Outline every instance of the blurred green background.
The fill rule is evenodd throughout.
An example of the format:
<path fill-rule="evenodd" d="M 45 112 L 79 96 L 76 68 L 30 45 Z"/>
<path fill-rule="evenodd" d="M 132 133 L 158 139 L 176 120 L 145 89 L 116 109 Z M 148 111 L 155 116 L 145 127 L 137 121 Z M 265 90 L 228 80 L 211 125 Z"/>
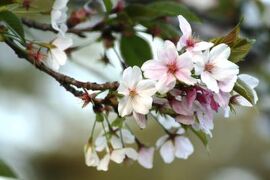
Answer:
<path fill-rule="evenodd" d="M 51 78 L 35 69 L 24 60 L 17 59 L 13 52 L 6 46 L 0 43 L 0 157 L 21 179 L 40 180 L 84 180 L 91 179 L 106 180 L 127 179 L 131 180 L 144 179 L 167 180 L 251 180 L 270 180 L 270 96 L 269 92 L 270 64 L 269 60 L 270 46 L 270 0 L 183 0 L 178 2 L 185 4 L 197 14 L 203 20 L 203 24 L 193 24 L 194 32 L 202 38 L 221 36 L 230 30 L 239 21 L 240 17 L 245 17 L 241 33 L 245 36 L 257 40 L 250 54 L 246 57 L 246 61 L 240 63 L 241 73 L 249 73 L 260 79 L 260 84 L 257 90 L 259 95 L 259 104 L 254 108 L 237 108 L 237 114 L 232 113 L 230 119 L 226 119 L 220 114 L 215 117 L 215 127 L 208 151 L 198 139 L 190 134 L 196 152 L 187 160 L 175 160 L 171 165 L 164 164 L 157 151 L 154 161 L 154 168 L 148 171 L 137 164 L 116 165 L 112 162 L 108 172 L 99 172 L 94 168 L 88 168 L 84 163 L 83 145 L 87 142 L 94 116 L 90 106 L 81 110 L 82 102 L 75 98 L 61 87 Z M 94 41 L 100 34 L 90 32 L 87 46 L 73 54 L 66 66 L 62 67 L 61 72 L 75 77 L 81 80 L 103 82 L 116 80 L 120 77 L 121 69 L 113 52 L 107 52 L 112 64 L 106 65 L 99 61 L 104 53 L 103 45 Z M 152 144 L 161 135 L 161 129 L 151 121 L 144 133 L 139 130 L 134 132 Z M 25 28 L 27 35 L 33 39 L 52 40 L 53 34 Z M 71 6 L 78 6 L 86 1 L 80 0 L 72 0 Z M 148 0 L 140 1 L 130 0 L 129 3 L 148 3 Z M 86 42 L 75 37 L 75 45 Z M 51 4 L 40 1 L 36 3 L 45 7 Z M 153 42 L 159 44 L 158 39 Z M 177 22 L 175 18 L 175 26 Z"/>

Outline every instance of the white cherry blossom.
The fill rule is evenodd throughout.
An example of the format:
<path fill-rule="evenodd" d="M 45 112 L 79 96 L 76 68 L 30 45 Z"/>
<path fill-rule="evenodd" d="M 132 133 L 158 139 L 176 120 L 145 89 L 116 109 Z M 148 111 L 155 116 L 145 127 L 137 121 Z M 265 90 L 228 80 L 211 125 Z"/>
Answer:
<path fill-rule="evenodd" d="M 67 59 L 67 54 L 66 56 L 65 50 L 71 46 L 72 44 L 72 39 L 71 39 L 67 37 L 58 36 L 54 41 L 53 40 L 49 46 L 49 47 L 46 60 L 45 58 L 44 60 L 44 64 L 56 71 L 58 71 L 60 67 L 61 66 L 65 64 Z"/>
<path fill-rule="evenodd" d="M 172 139 L 168 136 L 170 135 L 165 135 L 159 138 L 155 145 L 159 148 L 160 148 L 160 154 L 165 163 L 171 163 L 175 158 L 175 157 L 183 159 L 187 159 L 193 152 L 194 150 L 193 146 L 188 138 L 182 135 L 185 132 L 183 128 L 180 128 L 177 133 L 179 135 L 177 135 Z"/>
<path fill-rule="evenodd" d="M 141 71 L 139 67 L 135 66 L 134 67 L 130 67 L 124 70 L 123 74 L 123 78 L 120 84 L 118 89 L 118 93 L 124 96 L 119 101 L 118 107 L 118 111 L 121 117 L 131 114 L 133 112 L 135 112 L 141 114 L 148 114 L 148 113 L 152 106 L 152 102 L 153 100 L 152 96 L 155 94 L 156 90 L 154 81 L 150 80 L 143 80 Z"/>
<path fill-rule="evenodd" d="M 87 166 L 91 166 L 95 167 L 98 166 L 100 161 L 96 151 L 95 150 L 91 145 L 86 145 L 85 148 L 85 162 Z"/>

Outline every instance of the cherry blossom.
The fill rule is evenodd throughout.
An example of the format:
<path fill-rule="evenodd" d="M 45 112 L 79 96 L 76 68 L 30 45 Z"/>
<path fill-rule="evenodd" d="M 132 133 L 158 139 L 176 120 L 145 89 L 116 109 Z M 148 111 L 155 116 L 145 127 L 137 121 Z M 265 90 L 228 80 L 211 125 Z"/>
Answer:
<path fill-rule="evenodd" d="M 239 72 L 239 67 L 235 64 L 228 60 L 231 51 L 229 47 L 225 44 L 219 44 L 211 49 L 211 51 L 206 51 L 201 55 L 200 56 L 196 56 L 195 63 L 195 72 L 196 74 L 201 76 L 202 81 L 207 87 L 208 88 L 216 93 L 220 90 L 224 92 L 228 92 L 232 91 L 234 85 L 237 79 L 237 75 Z"/>
<path fill-rule="evenodd" d="M 135 112 L 141 114 L 147 114 L 151 108 L 153 99 L 152 96 L 155 94 L 156 90 L 154 81 L 150 80 L 143 80 L 142 78 L 142 74 L 140 68 L 136 66 L 132 67 L 134 68 L 130 67 L 124 70 L 123 74 L 123 78 L 120 84 L 118 89 L 118 93 L 124 96 L 119 101 L 118 107 L 118 111 L 121 117 L 131 114 L 133 112 Z"/>
<path fill-rule="evenodd" d="M 138 158 L 137 160 L 140 165 L 148 169 L 151 169 L 153 166 L 154 150 L 155 150 L 154 147 L 148 147 L 142 146 L 139 150 L 138 154 Z"/>
<path fill-rule="evenodd" d="M 92 146 L 87 144 L 85 147 L 85 162 L 87 166 L 91 166 L 95 167 L 98 166 L 100 161 L 96 151 L 95 150 Z"/>
<path fill-rule="evenodd" d="M 177 44 L 177 49 L 180 50 L 185 47 L 187 51 L 192 52 L 198 52 L 209 49 L 210 48 L 214 45 L 213 43 L 204 41 L 199 41 L 192 36 L 192 30 L 190 25 L 186 19 L 183 16 L 179 15 L 178 17 L 180 29 L 181 29 L 183 35 L 181 37 L 178 43 Z"/>
<path fill-rule="evenodd" d="M 160 148 L 160 154 L 165 163 L 171 163 L 175 158 L 175 157 L 183 159 L 187 159 L 193 152 L 194 151 L 193 146 L 188 138 L 182 135 L 185 131 L 183 128 L 181 128 L 177 131 L 177 135 L 176 136 L 172 138 L 168 135 L 165 135 L 159 138 L 155 145 L 159 148 Z"/>
<path fill-rule="evenodd" d="M 44 63 L 45 64 L 51 68 L 56 71 L 58 71 L 60 67 L 61 66 L 65 64 L 67 59 L 67 54 L 66 56 L 65 50 L 71 46 L 72 44 L 72 39 L 71 39 L 67 37 L 58 36 L 55 40 L 51 42 L 48 47 L 48 51 L 47 58 L 43 61 Z"/>
<path fill-rule="evenodd" d="M 57 31 L 63 36 L 67 30 L 66 19 L 67 21 L 67 16 L 66 11 L 67 13 L 67 4 L 69 0 L 55 0 L 55 1 L 52 8 L 51 15 L 51 24 L 53 28 Z"/>
<path fill-rule="evenodd" d="M 111 160 L 119 164 L 120 163 L 122 163 L 126 158 L 134 160 L 137 160 L 138 156 L 138 155 L 137 151 L 132 148 L 128 147 L 124 148 L 122 148 L 113 150 L 111 154 Z"/>
<path fill-rule="evenodd" d="M 179 56 L 175 46 L 171 41 L 165 41 L 164 46 L 164 48 L 159 51 L 158 50 L 157 59 L 150 60 L 146 62 L 142 65 L 142 70 L 144 71 L 144 75 L 145 77 L 153 80 L 157 80 L 156 86 L 157 90 L 161 93 L 165 93 L 172 89 L 175 85 L 177 80 L 186 84 L 191 85 L 195 84 L 196 80 L 191 76 L 191 71 L 193 68 L 192 57 L 187 53 L 182 54 Z"/>

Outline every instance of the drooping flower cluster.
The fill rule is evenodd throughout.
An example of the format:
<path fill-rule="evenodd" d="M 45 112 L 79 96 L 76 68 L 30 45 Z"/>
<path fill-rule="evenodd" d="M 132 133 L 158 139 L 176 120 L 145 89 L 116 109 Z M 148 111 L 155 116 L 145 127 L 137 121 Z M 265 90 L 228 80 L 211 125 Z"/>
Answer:
<path fill-rule="evenodd" d="M 125 160 L 131 160 L 136 161 L 146 168 L 153 168 L 153 163 L 154 147 L 145 146 L 141 141 L 134 136 L 128 127 L 125 119 L 129 116 L 133 117 L 140 128 L 145 128 L 147 124 L 148 119 L 155 119 L 160 125 L 166 134 L 159 138 L 156 143 L 156 149 L 159 149 L 161 156 L 165 163 L 171 163 L 175 158 L 186 159 L 193 153 L 194 149 L 192 143 L 184 133 L 190 129 L 195 132 L 202 133 L 206 136 L 212 137 L 212 131 L 214 127 L 213 117 L 216 112 L 223 110 L 225 117 L 228 117 L 230 109 L 235 105 L 253 106 L 247 99 L 236 92 L 234 88 L 237 81 L 241 81 L 251 91 L 254 98 L 254 104 L 256 104 L 258 97 L 254 89 L 258 84 L 258 80 L 250 75 L 239 75 L 239 67 L 230 60 L 231 50 L 228 45 L 202 41 L 193 37 L 191 26 L 183 16 L 178 16 L 180 27 L 183 34 L 176 45 L 170 41 L 165 41 L 163 47 L 157 51 L 157 58 L 146 61 L 141 68 L 136 66 L 125 69 L 123 73 L 123 77 L 117 90 L 119 95 L 118 108 L 118 119 L 112 122 L 107 121 L 107 127 L 103 127 L 103 134 L 97 137 L 94 143 L 89 143 L 86 152 L 86 163 L 90 166 L 96 166 L 98 170 L 107 170 L 110 160 L 120 164 Z M 114 129 L 110 124 L 114 124 L 121 119 L 121 125 Z M 97 153 L 101 151 L 105 151 L 105 156 L 100 160 Z M 129 145 L 134 143 L 137 143 L 137 150 Z"/>

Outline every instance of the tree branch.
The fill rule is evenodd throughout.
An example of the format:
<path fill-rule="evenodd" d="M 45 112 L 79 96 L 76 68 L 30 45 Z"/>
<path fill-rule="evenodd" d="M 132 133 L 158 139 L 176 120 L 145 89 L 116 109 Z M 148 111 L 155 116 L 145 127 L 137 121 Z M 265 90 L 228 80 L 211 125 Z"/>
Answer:
<path fill-rule="evenodd" d="M 7 40 L 5 41 L 10 48 L 12 48 L 19 58 L 22 58 L 26 60 L 33 65 L 35 65 L 37 69 L 51 76 L 52 77 L 75 96 L 77 97 L 81 95 L 82 93 L 71 86 L 75 86 L 77 88 L 91 90 L 98 90 L 102 91 L 110 89 L 112 90 L 116 90 L 118 88 L 119 84 L 118 82 L 109 82 L 101 84 L 89 82 L 83 82 L 75 79 L 71 77 L 52 70 L 46 66 L 42 63 L 36 63 L 34 58 L 29 57 L 25 50 L 19 47 L 16 43 L 9 39 L 5 39 Z"/>

